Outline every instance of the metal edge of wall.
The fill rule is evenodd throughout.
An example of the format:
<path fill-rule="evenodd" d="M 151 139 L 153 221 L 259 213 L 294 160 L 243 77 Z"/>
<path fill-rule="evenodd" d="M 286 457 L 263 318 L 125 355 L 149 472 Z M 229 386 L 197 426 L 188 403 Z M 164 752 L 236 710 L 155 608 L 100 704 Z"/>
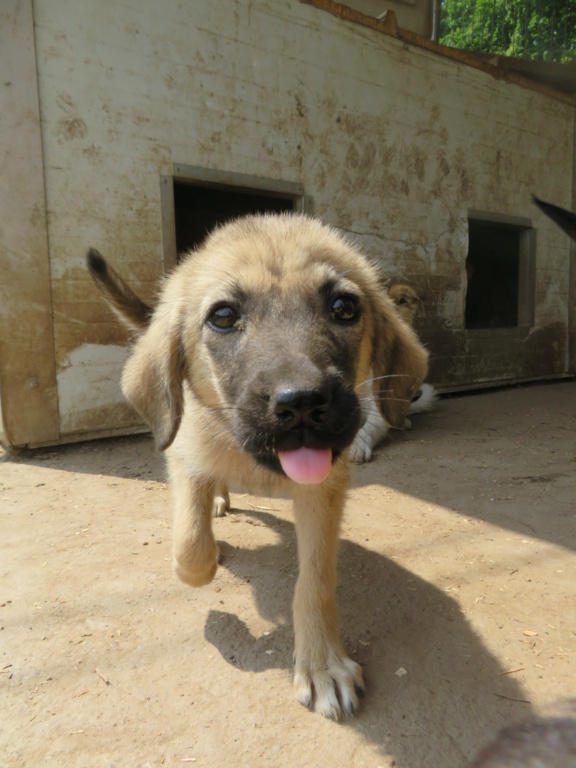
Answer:
<path fill-rule="evenodd" d="M 174 199 L 173 177 L 162 175 L 160 181 L 161 232 L 163 255 L 164 274 L 168 274 L 177 265 L 177 254 Z"/>
<path fill-rule="evenodd" d="M 568 296 L 568 339 L 567 362 L 566 368 L 569 373 L 576 374 L 576 241 L 571 240 L 570 249 L 569 291 Z M 574 134 L 572 152 L 572 210 L 576 210 L 576 106 L 574 109 Z"/>
<path fill-rule="evenodd" d="M 2 281 L 0 288 L 0 441 L 9 446 L 19 447 L 34 443 L 55 443 L 59 441 L 59 419 L 55 359 L 43 153 L 32 0 L 5 0 L 0 9 L 0 37 L 3 65 L 0 99 L 0 155 L 2 162 L 0 177 L 0 205 L 6 222 L 1 231 Z"/>

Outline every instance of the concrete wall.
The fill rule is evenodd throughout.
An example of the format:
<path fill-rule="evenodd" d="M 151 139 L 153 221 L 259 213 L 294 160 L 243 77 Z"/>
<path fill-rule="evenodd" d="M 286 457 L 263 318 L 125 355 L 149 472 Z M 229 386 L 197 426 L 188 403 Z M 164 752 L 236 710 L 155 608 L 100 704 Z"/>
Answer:
<path fill-rule="evenodd" d="M 138 422 L 122 401 L 118 381 L 127 339 L 90 284 L 83 261 L 88 245 L 101 249 L 148 300 L 163 270 L 160 177 L 172 176 L 173 164 L 181 163 L 303 184 L 317 215 L 351 233 L 388 270 L 408 274 L 426 290 L 428 301 L 419 326 L 433 353 L 432 377 L 438 384 L 462 385 L 484 379 L 508 379 L 561 374 L 567 365 L 568 240 L 531 206 L 530 192 L 571 207 L 574 106 L 510 83 L 291 0 L 217 1 L 92 0 L 34 0 L 34 19 L 43 149 L 61 439 L 132 427 Z M 476 338 L 464 330 L 465 262 L 467 247 L 467 213 L 470 208 L 529 218 L 538 226 L 535 327 L 511 342 Z"/>

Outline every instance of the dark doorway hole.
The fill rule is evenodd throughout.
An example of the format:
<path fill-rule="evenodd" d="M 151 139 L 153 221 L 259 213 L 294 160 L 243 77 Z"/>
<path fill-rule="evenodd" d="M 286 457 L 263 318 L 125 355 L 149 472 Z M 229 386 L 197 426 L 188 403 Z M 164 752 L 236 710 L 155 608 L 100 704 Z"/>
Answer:
<path fill-rule="evenodd" d="M 217 226 L 240 216 L 257 213 L 294 211 L 294 199 L 250 190 L 222 188 L 214 186 L 203 186 L 174 180 L 174 197 L 176 240 L 178 257 L 201 244 L 208 234 Z"/>
<path fill-rule="evenodd" d="M 465 327 L 469 329 L 518 327 L 519 309 L 521 246 L 523 228 L 497 223 L 469 219 L 469 245 L 466 263 L 467 285 L 465 312 Z"/>

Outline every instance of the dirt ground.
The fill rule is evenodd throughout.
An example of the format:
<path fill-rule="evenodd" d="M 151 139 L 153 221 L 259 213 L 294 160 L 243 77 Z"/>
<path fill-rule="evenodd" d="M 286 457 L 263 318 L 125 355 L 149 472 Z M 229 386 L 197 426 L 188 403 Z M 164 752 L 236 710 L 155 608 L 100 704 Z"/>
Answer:
<path fill-rule="evenodd" d="M 342 533 L 339 588 L 340 619 L 345 647 L 364 668 L 368 691 L 359 715 L 342 723 L 329 722 L 297 705 L 291 696 L 292 633 L 290 613 L 297 555 L 289 502 L 235 494 L 231 515 L 213 522 L 225 559 L 212 584 L 197 591 L 180 584 L 171 572 L 170 501 L 162 460 L 147 437 L 116 439 L 4 457 L 0 464 L 1 536 L 0 557 L 0 765 L 110 768 L 155 766 L 260 766 L 458 768 L 502 725 L 540 711 L 548 702 L 576 693 L 576 519 L 576 383 L 568 382 L 502 390 L 441 400 L 434 412 L 415 417 L 412 431 L 392 435 L 371 464 L 356 468 Z"/>

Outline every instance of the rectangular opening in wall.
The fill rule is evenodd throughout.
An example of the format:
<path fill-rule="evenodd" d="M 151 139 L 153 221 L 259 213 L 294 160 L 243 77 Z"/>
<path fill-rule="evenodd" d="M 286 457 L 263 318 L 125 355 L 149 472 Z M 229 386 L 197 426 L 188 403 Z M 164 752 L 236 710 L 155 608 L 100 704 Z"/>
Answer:
<path fill-rule="evenodd" d="M 163 189 L 165 216 L 165 261 L 168 268 L 173 265 L 180 256 L 200 244 L 215 227 L 243 215 L 272 212 L 277 213 L 304 209 L 304 198 L 302 184 L 232 173 L 186 165 L 175 165 L 173 179 L 167 185 L 168 177 L 163 178 Z M 170 212 L 174 213 L 171 221 Z"/>
<path fill-rule="evenodd" d="M 179 255 L 199 245 L 215 227 L 243 215 L 258 213 L 292 211 L 294 208 L 292 200 L 266 195 L 251 191 L 222 189 L 195 185 L 174 180 L 174 202 L 177 251 Z"/>
<path fill-rule="evenodd" d="M 467 286 L 465 310 L 465 329 L 513 328 L 533 325 L 534 303 L 534 231 L 529 220 L 472 212 L 468 218 L 469 240 L 466 264 Z"/>

